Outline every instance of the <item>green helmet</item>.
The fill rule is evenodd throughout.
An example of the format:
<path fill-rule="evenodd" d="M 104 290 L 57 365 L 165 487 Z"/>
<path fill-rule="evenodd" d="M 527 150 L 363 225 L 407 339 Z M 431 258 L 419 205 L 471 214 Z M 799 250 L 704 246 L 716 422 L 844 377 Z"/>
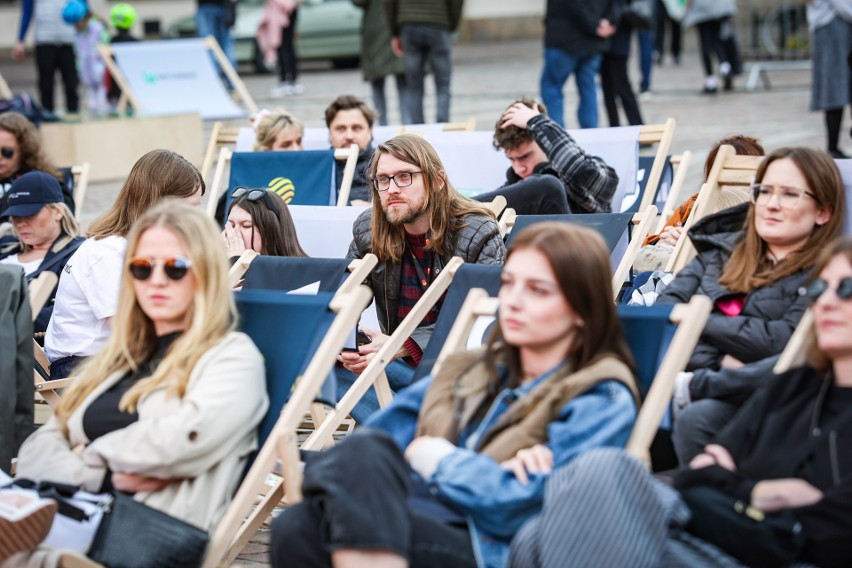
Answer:
<path fill-rule="evenodd" d="M 133 25 L 137 17 L 137 12 L 130 4 L 124 3 L 118 3 L 110 10 L 110 22 L 117 28 L 123 30 L 129 30 Z"/>

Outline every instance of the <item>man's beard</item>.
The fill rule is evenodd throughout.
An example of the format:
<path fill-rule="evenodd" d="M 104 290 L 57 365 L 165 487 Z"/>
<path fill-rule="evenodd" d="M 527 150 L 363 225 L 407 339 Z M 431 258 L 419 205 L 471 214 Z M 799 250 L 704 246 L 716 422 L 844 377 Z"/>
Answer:
<path fill-rule="evenodd" d="M 426 212 L 427 204 L 424 199 L 422 206 L 416 210 L 412 208 L 411 204 L 405 201 L 405 208 L 398 207 L 388 208 L 384 210 L 385 216 L 387 220 L 391 225 L 410 224 L 416 221 L 422 214 Z"/>

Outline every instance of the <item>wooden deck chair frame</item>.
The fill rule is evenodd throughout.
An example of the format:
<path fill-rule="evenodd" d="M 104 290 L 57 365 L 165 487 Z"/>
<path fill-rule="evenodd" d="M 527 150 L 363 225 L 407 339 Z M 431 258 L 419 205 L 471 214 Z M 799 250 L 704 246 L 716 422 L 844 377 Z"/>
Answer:
<path fill-rule="evenodd" d="M 210 137 L 207 146 L 200 171 L 202 178 L 207 181 L 215 158 L 217 154 L 217 150 L 226 145 L 235 145 L 239 134 L 239 127 L 227 126 L 221 121 L 216 121 L 213 125 Z"/>
<path fill-rule="evenodd" d="M 84 556 L 70 552 L 66 552 L 61 555 L 58 561 L 59 568 L 104 568 L 102 565 Z"/>
<path fill-rule="evenodd" d="M 59 404 L 59 396 L 56 390 L 68 386 L 68 379 L 56 381 L 48 381 L 46 377 L 49 373 L 49 363 L 43 349 L 34 339 L 33 344 L 33 352 L 35 361 L 34 372 L 34 389 L 53 409 Z M 58 283 L 58 277 L 55 273 L 47 271 L 42 273 L 36 278 L 31 281 L 28 287 L 33 321 L 37 318 L 40 312 Z"/>
<path fill-rule="evenodd" d="M 674 118 L 668 118 L 665 123 L 641 126 L 639 140 L 640 145 L 651 144 L 658 144 L 651 169 L 648 175 L 648 181 L 637 212 L 642 212 L 655 201 L 655 197 L 661 179 L 676 127 L 676 122 Z"/>
<path fill-rule="evenodd" d="M 486 208 L 492 211 L 498 220 L 506 209 L 507 205 L 507 201 L 505 197 L 501 195 L 497 195 L 492 201 L 483 204 Z"/>
<path fill-rule="evenodd" d="M 635 226 L 630 236 L 630 241 L 627 248 L 614 272 L 612 283 L 615 299 L 617 297 L 641 249 L 642 244 L 649 233 L 657 215 L 657 209 L 655 205 L 650 205 L 645 209 L 635 214 L 631 222 Z"/>
<path fill-rule="evenodd" d="M 385 374 L 385 367 L 391 362 L 393 354 L 397 353 L 414 330 L 445 292 L 451 283 L 456 271 L 463 263 L 462 259 L 454 256 L 430 285 L 426 291 L 390 337 L 375 354 L 371 361 L 346 393 L 329 413 L 326 418 L 306 440 L 302 448 L 317 450 L 322 449 L 332 442 L 332 436 L 358 402 L 371 387 L 375 388 L 379 403 L 383 408 L 394 398 Z"/>
<path fill-rule="evenodd" d="M 83 163 L 70 166 L 71 172 L 74 182 L 73 196 L 75 205 L 75 215 L 79 221 L 81 215 L 89 183 L 90 169 L 90 162 L 83 162 Z"/>
<path fill-rule="evenodd" d="M 347 206 L 358 158 L 359 150 L 357 144 L 352 144 L 349 148 L 335 149 L 334 156 L 337 161 L 345 161 L 342 180 L 338 195 L 337 206 Z M 221 193 L 220 187 L 225 184 L 224 192 L 228 190 L 225 181 L 225 171 L 229 166 L 234 152 L 226 147 L 221 147 L 213 179 L 208 188 L 209 197 L 206 206 L 207 213 L 213 218 Z"/>
<path fill-rule="evenodd" d="M 643 403 L 626 446 L 627 452 L 649 464 L 650 447 L 673 393 L 676 375 L 684 370 L 703 329 L 712 308 L 712 303 L 707 297 L 696 295 L 689 303 L 674 305 L 670 317 L 671 321 L 677 324 L 677 328 L 654 378 L 649 391 Z M 449 334 L 432 371 L 433 375 L 437 373 L 443 360 L 451 353 L 464 349 L 476 319 L 481 316 L 494 316 L 498 306 L 497 298 L 491 297 L 482 289 L 472 289 L 459 312 L 456 322 Z"/>
<path fill-rule="evenodd" d="M 752 183 L 757 169 L 763 158 L 759 156 L 739 156 L 731 145 L 722 145 L 718 152 L 706 181 L 702 186 L 697 199 L 683 227 L 685 234 L 699 220 L 714 211 L 723 186 L 736 186 L 747 187 Z M 676 273 L 689 263 L 695 255 L 696 251 L 689 238 L 681 238 L 677 242 L 667 265 L 664 271 Z"/>
<path fill-rule="evenodd" d="M 781 354 L 773 369 L 774 374 L 780 374 L 798 366 L 803 365 L 807 362 L 806 353 L 806 349 L 813 324 L 813 313 L 810 307 L 803 314 L 793 334 Z"/>
<path fill-rule="evenodd" d="M 13 93 L 7 82 L 1 73 L 0 76 L 0 98 L 9 100 L 13 98 Z"/>
<path fill-rule="evenodd" d="M 333 367 L 338 353 L 372 297 L 371 291 L 365 286 L 357 286 L 354 290 L 333 297 L 329 308 L 338 313 L 305 371 L 296 383 L 291 397 L 282 409 L 274 428 L 259 451 L 252 465 L 211 538 L 204 564 L 205 568 L 230 564 L 285 495 L 289 504 L 301 501 L 301 482 L 300 459 L 296 431 L 314 400 L 315 395 Z M 281 461 L 284 478 L 266 490 L 266 476 L 275 470 L 277 460 Z M 252 510 L 257 494 L 267 491 L 260 503 Z"/>
<path fill-rule="evenodd" d="M 258 112 L 258 107 L 246 86 L 213 36 L 208 36 L 204 38 L 204 46 L 209 50 L 232 85 L 238 97 L 250 112 L 254 113 Z M 112 45 L 100 44 L 97 48 L 109 72 L 122 92 L 117 108 L 119 114 L 125 114 L 128 101 L 132 104 L 136 112 L 140 114 L 144 114 L 144 107 L 135 96 L 126 78 L 115 61 Z"/>
<path fill-rule="evenodd" d="M 442 131 L 447 132 L 472 132 L 476 130 L 476 116 L 470 116 L 467 120 L 458 122 L 448 122 L 443 124 Z M 425 134 L 421 131 L 417 130 L 415 126 L 412 130 L 411 126 L 402 125 L 399 130 L 398 134 L 414 134 L 422 136 Z"/>
<path fill-rule="evenodd" d="M 666 223 L 673 213 L 676 208 L 691 160 L 693 154 L 689 151 L 685 151 L 681 154 L 670 157 L 670 162 L 675 169 L 675 174 L 666 200 L 663 206 L 658 223 L 654 230 L 654 234 L 662 232 L 665 227 Z"/>

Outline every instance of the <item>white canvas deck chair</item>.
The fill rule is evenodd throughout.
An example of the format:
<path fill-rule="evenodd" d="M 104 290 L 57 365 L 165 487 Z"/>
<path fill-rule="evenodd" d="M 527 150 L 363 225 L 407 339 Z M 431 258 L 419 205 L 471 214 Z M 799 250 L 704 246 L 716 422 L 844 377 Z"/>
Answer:
<path fill-rule="evenodd" d="M 668 118 L 663 124 L 645 125 L 641 127 L 639 138 L 640 145 L 651 144 L 657 144 L 653 164 L 648 175 L 648 180 L 640 201 L 637 211 L 641 212 L 654 203 L 667 157 L 669 153 L 677 122 L 672 118 Z"/>
<path fill-rule="evenodd" d="M 303 448 L 317 450 L 324 448 L 333 442 L 332 436 L 358 402 L 371 387 L 375 388 L 379 404 L 384 407 L 391 402 L 393 395 L 388 383 L 385 368 L 392 360 L 393 355 L 401 349 L 404 343 L 445 292 L 451 283 L 457 270 L 463 263 L 461 258 L 453 257 L 431 284 L 412 309 L 381 347 L 367 366 L 343 397 L 339 399 L 337 403 L 326 418 L 304 443 Z"/>
<path fill-rule="evenodd" d="M 747 188 L 753 182 L 756 171 L 763 158 L 758 156 L 739 156 L 731 145 L 724 145 L 720 148 L 706 181 L 702 186 L 695 204 L 683 227 L 685 234 L 699 220 L 714 211 L 720 194 L 723 187 L 732 186 Z M 689 238 L 680 238 L 664 271 L 676 273 L 689 263 L 695 255 L 696 251 Z"/>
<path fill-rule="evenodd" d="M 702 296 L 697 296 L 688 303 L 669 306 L 637 307 L 619 306 L 619 315 L 626 338 L 637 365 L 637 377 L 643 400 L 641 408 L 626 448 L 627 452 L 648 464 L 651 444 L 670 402 L 677 373 L 684 370 L 712 308 L 710 300 Z M 498 307 L 497 297 L 490 297 L 484 289 L 472 289 L 466 299 L 432 369 L 433 375 L 437 373 L 443 360 L 451 353 L 467 348 L 469 338 L 478 319 L 495 315 Z"/>
<path fill-rule="evenodd" d="M 117 110 L 123 115 L 128 101 L 139 115 L 173 114 L 196 111 L 205 119 L 234 118 L 257 112 L 258 107 L 247 88 L 214 38 L 209 36 L 201 39 L 174 39 L 106 45 L 98 45 L 99 52 L 109 72 L 122 91 Z M 245 107 L 245 112 L 235 104 L 218 75 L 218 71 L 210 58 L 211 54 L 233 88 L 236 97 Z M 201 50 L 206 59 L 197 57 Z"/>
<path fill-rule="evenodd" d="M 270 410 L 261 425 L 259 435 L 261 446 L 225 515 L 212 535 L 204 567 L 228 566 L 282 499 L 293 504 L 301 499 L 300 459 L 296 431 L 334 365 L 337 356 L 371 297 L 371 291 L 363 285 L 343 295 L 292 296 L 279 291 L 252 290 L 236 294 L 238 307 L 243 319 L 241 328 L 252 337 L 266 359 L 267 387 L 270 398 Z M 269 474 L 275 475 L 275 482 L 271 487 L 266 484 Z M 262 493 L 260 504 L 255 502 Z"/>
<path fill-rule="evenodd" d="M 225 183 L 225 179 L 230 179 L 230 166 L 234 152 L 223 146 L 220 150 L 213 179 L 208 188 L 208 200 L 206 206 L 206 210 L 211 217 L 215 214 L 218 203 L 223 193 L 227 191 L 231 183 Z M 344 162 L 343 178 L 338 192 L 337 205 L 342 207 L 347 205 L 357 163 L 358 153 L 358 146 L 353 144 L 347 149 L 334 149 L 334 160 Z M 299 152 L 289 152 L 283 157 L 281 152 L 269 153 L 265 152 L 261 154 L 273 156 L 277 154 L 283 158 L 290 159 L 298 158 Z M 266 187 L 270 180 L 259 174 L 256 184 L 250 184 L 251 187 Z M 329 172 L 330 177 L 333 172 Z"/>

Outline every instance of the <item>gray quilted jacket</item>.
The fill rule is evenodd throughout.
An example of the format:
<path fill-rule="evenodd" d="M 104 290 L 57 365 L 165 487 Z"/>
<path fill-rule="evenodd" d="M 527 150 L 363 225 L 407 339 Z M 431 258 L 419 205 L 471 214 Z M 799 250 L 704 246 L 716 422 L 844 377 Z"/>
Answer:
<path fill-rule="evenodd" d="M 476 214 L 463 215 L 463 224 L 457 232 L 451 235 L 451 253 L 436 260 L 436 275 L 452 257 L 457 256 L 468 263 L 489 264 L 502 264 L 505 258 L 506 250 L 496 222 L 492 217 Z M 378 320 L 384 334 L 392 334 L 402 320 L 397 317 L 401 290 L 401 262 L 392 263 L 380 261 L 371 274 L 367 282 L 375 297 Z M 346 257 L 352 259 L 361 258 L 371 251 L 371 209 L 366 209 L 356 220 L 353 225 L 353 239 Z M 424 352 L 435 324 L 418 327 L 410 336 Z"/>

